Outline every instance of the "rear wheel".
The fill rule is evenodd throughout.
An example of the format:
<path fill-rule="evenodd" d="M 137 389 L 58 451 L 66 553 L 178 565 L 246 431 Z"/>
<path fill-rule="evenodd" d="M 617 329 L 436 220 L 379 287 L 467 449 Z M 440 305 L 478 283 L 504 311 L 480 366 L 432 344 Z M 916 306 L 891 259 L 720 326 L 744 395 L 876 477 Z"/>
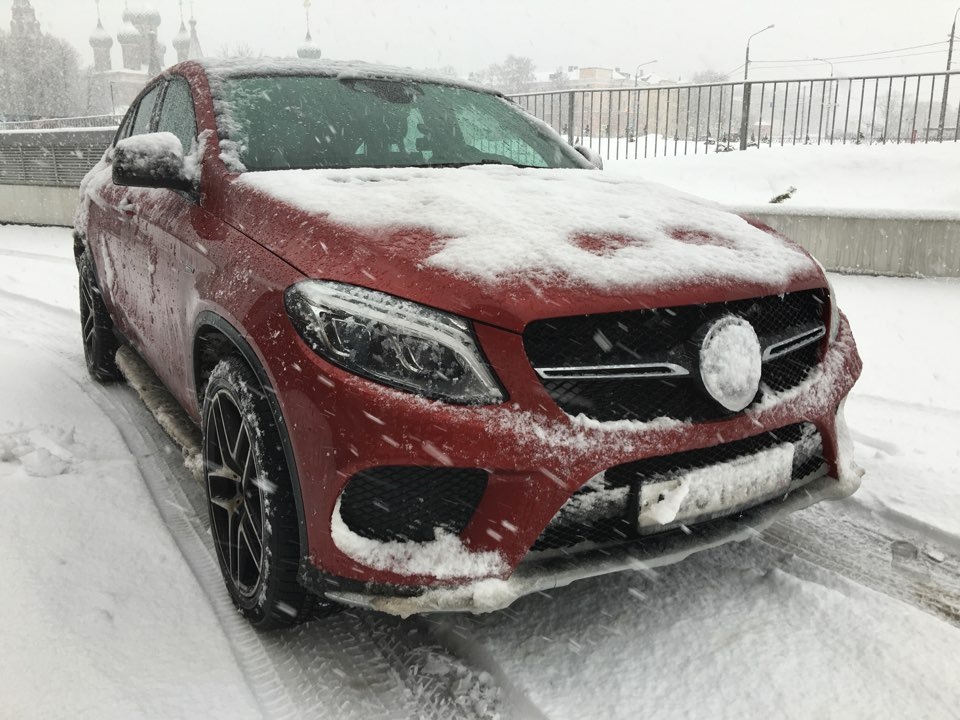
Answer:
<path fill-rule="evenodd" d="M 112 321 L 107 311 L 98 285 L 89 251 L 84 251 L 79 257 L 77 262 L 79 277 L 79 295 L 82 341 L 87 369 L 92 378 L 102 383 L 114 382 L 123 378 L 116 364 L 115 356 L 119 346 Z"/>
<path fill-rule="evenodd" d="M 241 358 L 233 356 L 218 363 L 210 375 L 205 395 L 203 413 L 203 446 L 205 475 L 211 530 L 225 584 L 237 609 L 258 629 L 266 630 L 293 625 L 316 616 L 320 609 L 330 611 L 325 602 L 302 587 L 297 580 L 301 551 L 295 502 L 279 434 L 262 388 L 254 374 Z"/>

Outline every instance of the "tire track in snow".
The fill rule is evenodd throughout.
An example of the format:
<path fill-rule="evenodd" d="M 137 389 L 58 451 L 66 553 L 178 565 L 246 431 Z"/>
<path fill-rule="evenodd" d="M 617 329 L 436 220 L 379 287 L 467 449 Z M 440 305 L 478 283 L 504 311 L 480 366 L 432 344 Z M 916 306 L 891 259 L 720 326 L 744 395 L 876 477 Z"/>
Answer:
<path fill-rule="evenodd" d="M 61 317 L 74 318 L 79 318 L 79 310 L 68 309 L 56 304 L 50 303 L 34 297 L 21 294 L 0 288 L 0 297 L 25 303 L 47 312 L 55 313 Z M 79 337 L 80 331 L 78 326 L 75 331 L 79 344 Z M 8 315 L 12 317 L 12 313 L 4 313 Z"/>
<path fill-rule="evenodd" d="M 940 415 L 954 419 L 960 418 L 960 409 L 920 403 L 877 395 L 861 393 L 854 391 L 853 398 L 858 401 L 863 401 L 885 405 L 892 405 L 907 408 L 925 413 Z"/>
<path fill-rule="evenodd" d="M 12 257 L 58 263 L 65 263 L 71 265 L 75 265 L 75 260 L 72 256 L 55 255 L 10 249 L 6 248 L 0 248 L 0 256 Z"/>
<path fill-rule="evenodd" d="M 812 507 L 777 522 L 759 535 L 757 541 L 771 550 L 782 552 L 887 596 L 903 601 L 960 628 L 960 560 L 954 547 L 949 554 L 930 544 L 931 538 L 913 528 L 902 527 L 895 524 L 877 525 L 875 517 L 864 517 L 865 513 L 853 512 L 834 503 Z M 789 562 L 783 569 L 801 577 L 804 568 L 792 566 Z"/>

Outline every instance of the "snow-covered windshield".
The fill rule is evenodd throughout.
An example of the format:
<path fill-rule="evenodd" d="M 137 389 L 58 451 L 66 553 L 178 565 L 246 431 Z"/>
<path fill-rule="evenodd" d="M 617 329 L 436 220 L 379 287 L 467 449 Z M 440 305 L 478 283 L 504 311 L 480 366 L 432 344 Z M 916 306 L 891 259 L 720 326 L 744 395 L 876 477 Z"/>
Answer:
<path fill-rule="evenodd" d="M 412 167 L 499 164 L 544 168 L 581 168 L 585 165 L 576 152 L 551 131 L 497 95 L 436 83 L 405 80 L 351 79 L 317 76 L 258 76 L 227 79 L 222 89 L 232 117 L 228 133 L 246 170 L 270 170 L 296 168 Z"/>

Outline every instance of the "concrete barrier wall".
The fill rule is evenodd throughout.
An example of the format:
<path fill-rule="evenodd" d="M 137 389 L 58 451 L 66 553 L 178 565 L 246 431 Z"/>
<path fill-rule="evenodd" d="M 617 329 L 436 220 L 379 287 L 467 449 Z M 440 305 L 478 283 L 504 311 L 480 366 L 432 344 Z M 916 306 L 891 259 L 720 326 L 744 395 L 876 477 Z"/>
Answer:
<path fill-rule="evenodd" d="M 72 226 L 75 211 L 78 203 L 79 191 L 77 187 L 59 187 L 32 185 L 14 185 L 0 184 L 0 223 L 13 223 L 22 224 Z"/>
<path fill-rule="evenodd" d="M 800 244 L 829 269 L 852 273 L 898 276 L 921 276 L 960 277 L 960 213 L 843 210 L 825 209 L 807 210 L 765 205 L 734 208 L 736 212 L 758 219 Z"/>

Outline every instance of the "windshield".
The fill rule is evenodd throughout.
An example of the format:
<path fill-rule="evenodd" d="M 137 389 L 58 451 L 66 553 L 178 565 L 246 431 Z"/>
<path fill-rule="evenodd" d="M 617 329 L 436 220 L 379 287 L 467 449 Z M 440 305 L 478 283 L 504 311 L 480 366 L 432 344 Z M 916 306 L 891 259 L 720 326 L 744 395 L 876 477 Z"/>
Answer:
<path fill-rule="evenodd" d="M 562 139 L 499 96 L 435 83 L 400 80 L 343 79 L 315 76 L 258 76 L 225 80 L 224 91 L 231 118 L 228 136 L 235 143 L 241 163 L 248 170 L 306 168 L 413 167 L 500 164 L 544 168 L 584 168 L 584 162 Z"/>

